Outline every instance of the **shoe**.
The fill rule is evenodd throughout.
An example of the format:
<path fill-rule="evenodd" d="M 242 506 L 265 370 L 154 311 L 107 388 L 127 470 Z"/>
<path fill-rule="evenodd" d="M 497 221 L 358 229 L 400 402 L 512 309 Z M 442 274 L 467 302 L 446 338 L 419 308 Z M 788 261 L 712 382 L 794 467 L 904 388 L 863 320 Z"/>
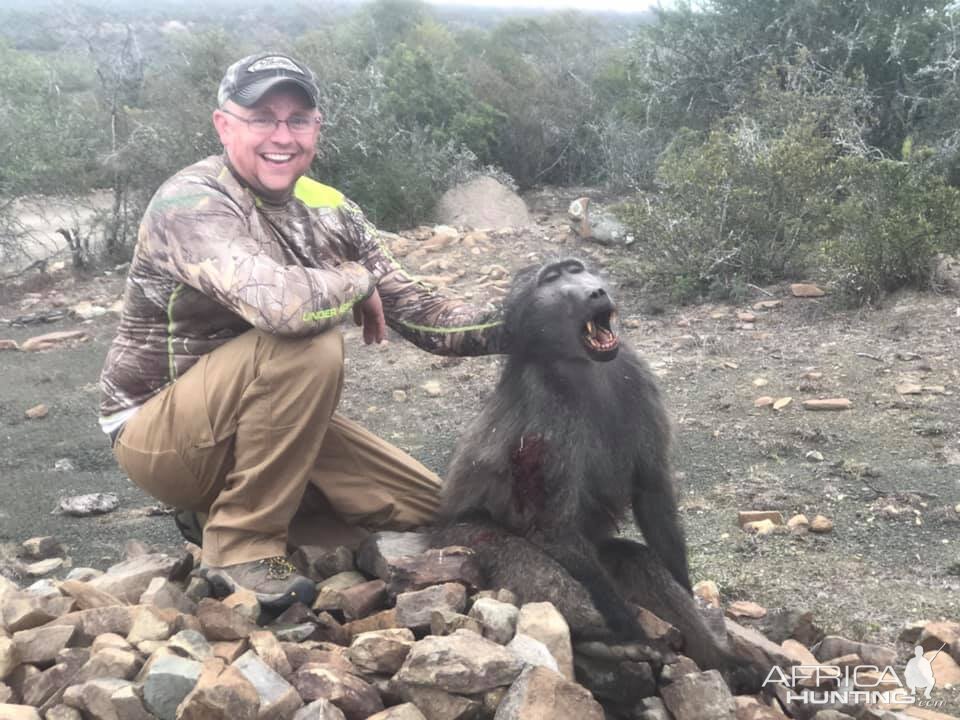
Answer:
<path fill-rule="evenodd" d="M 282 610 L 297 602 L 310 605 L 316 597 L 316 590 L 314 582 L 308 578 L 298 574 L 295 568 L 283 555 L 269 558 L 221 567 L 201 566 L 201 572 L 210 583 L 216 595 L 221 596 L 228 595 L 240 589 L 246 589 L 252 591 L 263 608 L 274 610 Z"/>
<path fill-rule="evenodd" d="M 174 521 L 177 527 L 184 539 L 198 546 L 202 546 L 202 539 L 203 529 L 207 516 L 204 514 L 186 510 L 176 510 L 173 514 Z"/>

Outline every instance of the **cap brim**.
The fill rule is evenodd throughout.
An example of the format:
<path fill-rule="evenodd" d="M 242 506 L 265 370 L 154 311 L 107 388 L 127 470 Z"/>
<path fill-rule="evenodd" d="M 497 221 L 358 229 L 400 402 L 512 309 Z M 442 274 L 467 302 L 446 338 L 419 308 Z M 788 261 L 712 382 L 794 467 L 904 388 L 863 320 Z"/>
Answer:
<path fill-rule="evenodd" d="M 313 107 L 317 106 L 316 90 L 309 82 L 296 78 L 280 76 L 275 76 L 259 80 L 234 93 L 229 99 L 244 107 L 253 107 L 270 89 L 283 84 L 292 84 L 302 89 Z"/>

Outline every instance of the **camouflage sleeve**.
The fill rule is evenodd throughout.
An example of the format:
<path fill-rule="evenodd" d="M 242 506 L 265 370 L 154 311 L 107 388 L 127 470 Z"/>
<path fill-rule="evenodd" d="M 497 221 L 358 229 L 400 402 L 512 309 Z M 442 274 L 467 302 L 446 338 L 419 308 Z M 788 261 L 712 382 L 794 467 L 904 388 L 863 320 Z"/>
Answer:
<path fill-rule="evenodd" d="M 145 213 L 139 239 L 157 269 L 202 292 L 236 313 L 256 328 L 272 334 L 287 336 L 307 336 L 317 334 L 337 324 L 351 312 L 353 305 L 367 297 L 375 285 L 375 277 L 359 262 L 346 262 L 335 268 L 311 268 L 280 263 L 265 245 L 269 240 L 258 240 L 235 204 L 217 188 L 198 183 L 182 184 L 171 185 L 155 197 Z"/>
<path fill-rule="evenodd" d="M 386 322 L 390 327 L 422 349 L 435 354 L 467 356 L 503 353 L 502 309 L 491 305 L 478 306 L 441 295 L 411 277 L 383 243 L 375 226 L 367 220 L 360 209 L 353 202 L 345 201 L 343 208 L 355 232 L 354 242 L 359 252 L 359 260 L 378 280 L 377 287 L 383 303 Z"/>

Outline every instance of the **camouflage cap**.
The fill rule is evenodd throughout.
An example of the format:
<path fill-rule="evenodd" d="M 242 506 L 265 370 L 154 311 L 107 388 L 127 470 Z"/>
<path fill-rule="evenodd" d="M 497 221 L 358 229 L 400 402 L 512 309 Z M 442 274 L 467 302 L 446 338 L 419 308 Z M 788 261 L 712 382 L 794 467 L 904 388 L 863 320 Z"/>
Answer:
<path fill-rule="evenodd" d="M 281 83 L 292 83 L 304 90 L 314 107 L 318 106 L 319 92 L 314 73 L 300 62 L 286 55 L 272 52 L 264 52 L 245 57 L 230 66 L 221 82 L 218 92 L 218 105 L 223 106 L 226 101 L 230 100 L 244 107 L 251 107 L 270 89 Z"/>

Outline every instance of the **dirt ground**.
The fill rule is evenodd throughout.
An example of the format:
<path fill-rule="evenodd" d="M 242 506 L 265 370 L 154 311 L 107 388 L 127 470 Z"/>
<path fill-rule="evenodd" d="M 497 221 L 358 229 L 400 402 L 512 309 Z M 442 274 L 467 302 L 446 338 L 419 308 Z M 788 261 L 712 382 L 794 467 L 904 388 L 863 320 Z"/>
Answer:
<path fill-rule="evenodd" d="M 694 579 L 714 579 L 726 600 L 749 599 L 768 607 L 811 610 L 824 629 L 853 638 L 893 644 L 901 628 L 913 621 L 960 618 L 960 298 L 908 292 L 891 298 L 881 308 L 853 311 L 835 309 L 829 298 L 793 299 L 784 287 L 765 288 L 743 306 L 668 307 L 656 315 L 640 313 L 648 305 L 636 286 L 636 257 L 643 249 L 607 248 L 570 239 L 550 197 L 529 197 L 536 225 L 425 253 L 413 239 L 397 248 L 410 268 L 443 277 L 453 291 L 477 301 L 499 296 L 504 271 L 558 255 L 579 255 L 609 276 L 624 319 L 623 336 L 646 356 L 659 375 L 676 424 L 675 462 Z M 48 331 L 82 328 L 90 341 L 44 353 L 0 352 L 0 547 L 9 561 L 17 543 L 33 535 L 55 535 L 68 547 L 74 565 L 105 566 L 122 556 L 125 541 L 134 538 L 165 548 L 179 541 L 170 517 L 149 515 L 153 502 L 125 480 L 97 426 L 98 372 L 117 323 L 110 314 L 85 323 L 69 318 L 50 324 L 10 327 L 0 322 L 0 337 L 19 341 Z M 341 410 L 441 472 L 458 435 L 492 387 L 500 364 L 498 358 L 446 359 L 427 355 L 395 337 L 380 347 L 363 347 L 356 329 L 347 329 L 349 371 Z M 122 277 L 100 276 L 79 280 L 66 276 L 29 296 L 7 287 L 0 298 L 0 319 L 90 300 L 108 307 L 121 295 Z M 737 511 L 753 509 L 828 516 L 836 524 L 830 534 L 747 535 L 737 527 Z M 50 514 L 62 494 L 116 491 L 121 500 L 118 511 L 91 519 Z M 840 412 L 804 411 L 802 399 L 849 397 L 853 408 Z M 782 299 L 780 308 L 758 311 L 753 329 L 745 329 L 735 315 L 760 300 Z M 793 399 L 784 409 L 754 408 L 754 400 L 761 395 Z M 45 402 L 51 410 L 44 420 L 26 420 L 26 409 Z M 900 395 L 895 386 L 909 380 L 925 388 L 919 395 Z M 61 459 L 69 459 L 73 470 L 55 469 Z M 899 646 L 904 662 L 911 648 Z"/>

